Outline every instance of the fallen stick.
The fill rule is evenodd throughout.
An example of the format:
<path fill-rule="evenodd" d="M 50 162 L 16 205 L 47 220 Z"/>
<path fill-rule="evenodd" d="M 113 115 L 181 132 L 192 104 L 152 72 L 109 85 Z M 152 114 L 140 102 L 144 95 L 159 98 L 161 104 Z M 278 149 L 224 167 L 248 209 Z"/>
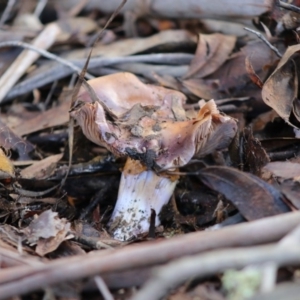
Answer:
<path fill-rule="evenodd" d="M 274 284 L 276 280 L 276 275 L 278 267 L 285 265 L 300 265 L 300 225 L 299 225 L 281 239 L 279 243 L 271 245 L 240 249 L 235 250 L 229 249 L 216 251 L 174 261 L 167 265 L 156 269 L 154 275 L 138 293 L 132 297 L 132 300 L 157 300 L 164 296 L 170 288 L 177 286 L 190 278 L 200 277 L 212 275 L 216 273 L 222 272 L 230 268 L 242 268 L 252 264 L 261 264 L 272 263 L 274 267 L 272 270 L 274 273 Z"/>
<path fill-rule="evenodd" d="M 235 250 L 230 249 L 215 251 L 208 254 L 202 254 L 186 258 L 179 259 L 172 262 L 165 266 L 155 269 L 153 276 L 139 292 L 131 298 L 134 300 L 154 300 L 159 299 L 163 296 L 173 287 L 177 286 L 190 278 L 197 277 L 197 278 L 210 275 L 224 271 L 230 268 L 243 268 L 252 264 L 264 264 L 268 263 L 273 265 L 272 269 L 274 285 L 276 281 L 276 275 L 278 267 L 289 265 L 300 265 L 300 224 L 285 236 L 276 244 L 272 245 L 247 248 Z"/>
<path fill-rule="evenodd" d="M 154 54 L 136 55 L 124 57 L 99 57 L 91 58 L 88 69 L 105 67 L 106 66 L 111 66 L 115 64 L 124 63 L 133 63 L 137 62 L 154 63 L 156 64 L 161 63 L 173 65 L 181 64 L 189 64 L 193 56 L 194 55 L 183 53 L 163 53 L 161 54 Z M 37 88 L 67 76 L 75 72 L 70 68 L 64 65 L 52 62 L 52 63 L 45 65 L 41 72 L 31 76 L 15 86 L 7 95 L 3 102 L 4 103 L 11 99 L 31 91 L 32 89 Z M 70 60 L 69 62 L 75 65 L 80 68 L 84 66 L 86 59 L 79 59 L 77 60 Z"/>
<path fill-rule="evenodd" d="M 162 241 L 158 241 L 132 245 L 116 250 L 108 250 L 96 251 L 84 256 L 78 256 L 67 258 L 57 259 L 51 262 L 41 266 L 19 266 L 7 269 L 0 270 L 0 299 L 4 299 L 16 295 L 20 295 L 52 285 L 66 281 L 70 281 L 95 275 L 128 270 L 139 267 L 150 266 L 167 262 L 173 259 L 182 257 L 188 255 L 198 254 L 200 252 L 226 247 L 251 246 L 263 243 L 271 243 L 277 241 L 288 233 L 298 225 L 300 221 L 300 212 L 299 211 L 262 219 L 256 221 L 230 226 L 217 231 L 209 232 L 204 231 L 192 233 Z"/>
<path fill-rule="evenodd" d="M 228 0 L 176 0 L 178 1 L 170 0 L 146 0 L 128 0 L 121 12 L 133 12 L 141 16 L 150 16 L 168 18 L 207 18 L 226 19 L 230 18 L 241 19 L 246 18 L 250 19 L 272 10 L 272 8 L 275 2 L 272 0 L 249 0 L 245 2 L 244 1 Z M 119 4 L 121 0 L 112 0 L 108 1 L 104 0 L 90 0 L 85 8 L 89 10 L 97 9 L 105 13 L 110 13 L 114 11 Z M 78 0 L 67 1 L 59 2 L 65 9 L 69 9 L 80 1 Z"/>
<path fill-rule="evenodd" d="M 210 276 L 228 269 L 243 268 L 252 264 L 263 264 L 269 262 L 275 263 L 279 267 L 289 265 L 300 265 L 300 244 L 293 247 L 280 247 L 276 244 L 272 244 L 273 245 L 260 246 L 248 248 L 228 249 L 214 251 L 183 259 L 170 263 L 168 266 L 162 267 L 156 270 L 156 276 L 149 281 L 142 290 L 141 290 L 130 300 L 157 300 L 162 298 L 167 293 L 169 289 L 173 288 L 191 278 L 202 278 L 205 276 Z"/>
<path fill-rule="evenodd" d="M 31 64 L 41 55 L 31 50 L 23 50 L 22 52 L 10 66 L 3 75 L 0 79 L 0 103 L 9 91 L 19 79 L 23 75 Z M 47 49 L 53 45 L 57 38 L 60 33 L 62 32 L 60 27 L 55 23 L 49 23 L 36 39 L 32 42 L 32 46 L 43 49 Z"/>

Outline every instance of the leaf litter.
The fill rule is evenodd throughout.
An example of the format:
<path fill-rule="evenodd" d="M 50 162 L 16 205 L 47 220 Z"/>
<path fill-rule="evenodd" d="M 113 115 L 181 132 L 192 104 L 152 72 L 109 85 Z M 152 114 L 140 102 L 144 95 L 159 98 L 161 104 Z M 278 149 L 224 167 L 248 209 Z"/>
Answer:
<path fill-rule="evenodd" d="M 292 5 L 270 0 L 252 0 L 241 6 L 231 1 L 199 1 L 200 9 L 189 9 L 192 1 L 178 2 L 175 10 L 168 3 L 127 1 L 120 12 L 117 8 L 121 1 L 113 1 L 110 7 L 103 1 L 75 1 L 49 1 L 42 7 L 41 1 L 2 4 L 1 32 L 0 129 L 0 250 L 1 256 L 0 299 L 14 297 L 66 299 L 90 299 L 101 294 L 104 299 L 190 299 L 197 297 L 209 299 L 256 299 L 279 293 L 283 282 L 288 282 L 286 296 L 293 287 L 300 262 L 299 241 L 299 126 L 298 14 Z M 228 285 L 227 278 L 241 283 L 248 272 L 258 275 L 255 286 L 245 283 L 238 288 Z M 279 267 L 286 272 L 284 276 L 276 275 Z M 203 11 L 210 19 L 201 19 Z M 194 255 L 194 263 L 190 260 L 189 255 Z"/>

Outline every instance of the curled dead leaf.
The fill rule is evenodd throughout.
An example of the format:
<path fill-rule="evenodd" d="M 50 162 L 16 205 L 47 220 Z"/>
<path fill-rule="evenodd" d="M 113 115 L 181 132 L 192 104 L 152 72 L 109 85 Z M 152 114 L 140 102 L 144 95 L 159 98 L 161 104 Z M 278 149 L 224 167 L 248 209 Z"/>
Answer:
<path fill-rule="evenodd" d="M 202 78 L 213 73 L 215 71 L 225 62 L 231 53 L 235 45 L 236 41 L 236 37 L 234 36 L 225 35 L 218 33 L 206 35 L 207 34 L 199 34 L 198 40 L 198 44 L 195 55 L 190 64 L 190 67 L 187 73 L 184 77 L 186 79 L 191 77 Z"/>
<path fill-rule="evenodd" d="M 290 210 L 283 200 L 282 194 L 269 184 L 257 177 L 249 173 L 243 172 L 233 168 L 225 167 L 209 167 L 200 171 L 199 173 L 201 181 L 214 190 L 223 194 L 239 211 L 245 218 L 249 221 L 286 212 Z"/>
<path fill-rule="evenodd" d="M 289 46 L 281 59 L 277 67 L 264 84 L 262 90 L 262 97 L 264 102 L 275 110 L 281 118 L 283 118 L 286 122 L 292 126 L 297 127 L 291 119 L 292 116 L 295 116 L 299 123 L 300 120 L 300 115 L 299 102 L 297 98 L 298 90 L 298 85 L 297 64 L 295 60 L 300 58 L 296 53 L 300 50 L 300 45 Z"/>
<path fill-rule="evenodd" d="M 64 218 L 60 219 L 57 213 L 50 210 L 47 210 L 42 213 L 30 223 L 28 227 L 23 230 L 23 232 L 27 237 L 27 242 L 32 245 L 37 245 L 36 249 L 36 253 L 42 256 L 53 251 L 57 249 L 60 244 L 69 237 L 67 236 L 70 230 L 70 223 Z"/>

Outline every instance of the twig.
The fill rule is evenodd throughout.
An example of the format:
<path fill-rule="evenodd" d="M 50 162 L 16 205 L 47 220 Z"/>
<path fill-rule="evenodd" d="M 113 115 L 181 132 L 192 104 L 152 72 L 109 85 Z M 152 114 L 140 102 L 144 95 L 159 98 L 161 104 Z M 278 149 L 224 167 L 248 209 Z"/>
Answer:
<path fill-rule="evenodd" d="M 102 67 L 109 66 L 120 63 L 134 63 L 136 62 L 174 64 L 189 64 L 193 56 L 194 55 L 183 53 L 165 53 L 161 54 L 154 54 L 138 55 L 123 57 L 97 57 L 91 58 L 89 65 L 89 69 Z M 4 103 L 13 98 L 21 95 L 31 91 L 32 89 L 37 88 L 67 76 L 73 72 L 68 68 L 60 64 L 56 65 L 46 66 L 43 70 L 43 77 L 40 73 L 33 76 L 16 85 L 8 94 L 2 103 Z M 86 59 L 80 59 L 76 60 L 72 60 L 70 61 L 79 68 L 83 67 Z"/>
<path fill-rule="evenodd" d="M 81 0 L 76 4 L 75 5 L 75 6 L 70 9 L 68 13 L 67 12 L 68 17 L 74 17 L 79 14 L 84 7 L 88 4 L 88 0 Z"/>
<path fill-rule="evenodd" d="M 1 262 L 5 264 L 8 267 L 14 267 L 20 265 L 43 265 L 44 263 L 40 261 L 35 257 L 26 256 L 22 256 L 17 252 L 15 252 L 11 250 L 0 247 L 0 252 Z"/>
<path fill-rule="evenodd" d="M 39 54 L 49 59 L 56 61 L 61 64 L 68 67 L 69 68 L 73 71 L 80 73 L 82 69 L 70 61 L 64 59 L 54 54 L 53 54 L 46 50 L 37 47 L 28 43 L 19 41 L 8 41 L 6 42 L 1 42 L 0 44 L 0 48 L 8 47 L 11 46 L 20 47 L 34 51 Z M 90 74 L 86 73 L 86 78 L 91 79 L 95 77 Z"/>
<path fill-rule="evenodd" d="M 48 1 L 49 0 L 39 0 L 34 11 L 34 15 L 37 17 L 39 17 L 42 12 L 44 9 Z"/>
<path fill-rule="evenodd" d="M 273 290 L 275 285 L 276 285 L 276 282 L 278 267 L 277 263 L 272 261 L 273 262 L 268 262 L 261 266 L 260 267 L 260 268 L 262 272 L 262 277 L 260 287 L 260 291 L 261 293 L 265 293 L 269 292 Z"/>
<path fill-rule="evenodd" d="M 88 88 L 87 90 L 89 94 L 95 93 L 94 91 L 85 80 L 85 78 L 88 68 L 91 56 L 95 45 L 100 39 L 104 32 L 108 26 L 123 7 L 128 0 L 122 0 L 121 2 L 111 15 L 110 17 L 104 26 L 100 31 L 90 50 L 83 67 L 79 75 L 78 81 L 76 83 L 72 93 L 70 108 L 72 108 L 76 101 L 81 87 L 84 85 Z M 68 132 L 69 140 L 68 145 L 69 149 L 69 153 L 68 166 L 66 176 L 62 179 L 61 183 L 61 187 L 63 186 L 67 178 L 72 165 L 73 154 L 74 138 L 74 119 L 70 117 L 69 124 L 69 134 Z M 95 98 L 97 99 L 97 95 Z"/>
<path fill-rule="evenodd" d="M 99 276 L 95 276 L 94 279 L 95 282 L 104 299 L 107 300 L 114 300 L 114 298 L 110 292 L 102 278 Z"/>
<path fill-rule="evenodd" d="M 280 247 L 276 244 L 271 245 L 246 248 L 242 248 L 234 250 L 230 249 L 214 251 L 183 259 L 173 262 L 166 266 L 156 269 L 155 276 L 130 300 L 156 300 L 160 299 L 172 288 L 177 286 L 190 278 L 201 278 L 233 268 L 242 268 L 252 264 L 260 264 L 270 262 L 275 262 L 278 266 L 291 265 L 298 265 L 300 262 L 300 245 L 293 247 Z"/>
<path fill-rule="evenodd" d="M 294 5 L 288 3 L 282 2 L 284 1 L 279 1 L 279 6 L 288 10 L 298 13 L 300 13 L 300 8 Z"/>
<path fill-rule="evenodd" d="M 293 245 L 298 245 L 300 242 L 300 225 L 299 225 L 280 241 L 280 246 L 286 246 L 293 247 Z"/>
<path fill-rule="evenodd" d="M 90 215 L 93 210 L 97 207 L 97 205 L 103 201 L 107 201 L 105 200 L 107 199 L 109 194 L 107 193 L 111 190 L 112 190 L 115 184 L 115 180 L 113 180 L 109 182 L 108 181 L 106 185 L 95 194 L 86 208 L 82 211 L 80 215 L 80 219 L 83 220 L 89 215 Z"/>
<path fill-rule="evenodd" d="M 19 55 L 0 78 L 0 103 L 6 95 L 14 85 L 18 81 L 20 77 L 24 75 L 30 65 L 38 59 L 39 54 L 35 52 L 27 50 L 23 50 Z M 59 35 L 62 31 L 61 27 L 56 23 L 49 23 L 39 35 L 32 41 L 32 45 L 39 48 L 47 49 L 53 45 Z"/>
<path fill-rule="evenodd" d="M 168 262 L 172 259 L 222 247 L 231 247 L 253 245 L 261 243 L 268 243 L 276 241 L 284 236 L 299 224 L 300 220 L 300 212 L 298 211 L 273 217 L 266 218 L 256 221 L 232 226 L 213 232 L 198 232 L 185 235 L 160 242 L 150 242 L 139 245 L 128 245 L 127 247 L 115 250 L 108 250 L 96 251 L 87 255 L 58 259 L 48 263 L 43 266 L 20 266 L 8 269 L 4 269 L 0 271 L 0 299 L 4 299 L 17 294 L 23 294 L 65 281 L 70 281 L 91 276 L 100 275 L 105 273 L 116 272 Z M 282 248 L 280 254 L 284 253 L 285 263 L 294 254 L 293 250 L 297 250 L 296 258 L 300 259 L 300 250 L 296 247 L 289 249 Z M 241 260 L 240 262 L 249 262 L 248 255 L 252 254 L 252 248 L 237 252 L 242 253 L 247 252 L 245 261 Z M 233 250 L 230 250 L 229 255 L 230 261 L 240 258 L 236 255 L 233 255 Z M 261 249 L 272 249 L 267 255 L 278 255 L 278 248 L 274 253 L 271 246 Z M 254 258 L 260 257 L 265 260 L 265 256 L 254 256 Z M 212 257 L 215 262 L 217 256 L 214 255 Z M 257 255 L 263 255 L 258 251 Z M 176 272 L 181 273 L 180 268 Z"/>
<path fill-rule="evenodd" d="M 40 54 L 35 51 L 37 49 L 31 50 L 27 49 L 22 51 L 19 55 L 0 78 L 0 104 L 4 98 L 10 90 L 19 79 L 25 73 L 32 63 L 36 61 L 40 55 Z M 57 38 L 62 32 L 62 28 L 58 23 L 49 23 L 49 24 L 45 26 L 44 30 L 34 39 L 29 47 L 33 46 L 34 47 L 40 49 L 47 49 L 51 47 L 55 42 Z M 6 42 L 2 43 L 2 47 L 10 45 Z M 22 45 L 18 42 L 15 42 L 17 46 Z M 69 63 L 66 64 L 70 67 L 72 66 Z"/>
<path fill-rule="evenodd" d="M 255 34 L 256 35 L 273 51 L 274 51 L 277 56 L 281 58 L 282 58 L 282 55 L 277 48 L 272 45 L 261 33 L 246 27 L 244 27 L 245 30 Z"/>
<path fill-rule="evenodd" d="M 121 12 L 132 11 L 141 7 L 150 9 L 147 11 L 141 9 L 137 12 L 157 17 L 170 18 L 178 18 L 182 19 L 184 18 L 197 19 L 201 18 L 220 19 L 228 19 L 232 20 L 233 16 L 237 21 L 241 21 L 244 19 L 250 19 L 272 10 L 272 0 L 249 0 L 245 2 L 241 2 L 234 0 L 229 0 L 213 1 L 201 0 L 193 1 L 195 0 L 176 1 L 176 6 L 174 0 L 152 0 L 151 5 L 145 6 L 145 0 L 130 0 Z M 89 2 L 88 10 L 97 9 L 104 13 L 111 13 L 119 4 L 120 0 L 95 0 Z M 74 6 L 74 1 L 67 3 L 68 7 Z M 77 4 L 80 0 L 76 0 Z M 218 5 L 219 3 L 223 5 Z"/>
<path fill-rule="evenodd" d="M 9 17 L 10 13 L 12 9 L 15 4 L 16 0 L 9 0 L 7 4 L 3 13 L 2 14 L 0 21 L 0 26 L 2 26 L 6 21 Z"/>

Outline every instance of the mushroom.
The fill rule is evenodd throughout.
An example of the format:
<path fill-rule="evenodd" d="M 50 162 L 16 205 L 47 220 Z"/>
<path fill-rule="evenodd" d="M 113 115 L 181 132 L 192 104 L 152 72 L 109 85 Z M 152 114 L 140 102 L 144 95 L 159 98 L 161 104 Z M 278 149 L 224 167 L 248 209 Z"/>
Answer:
<path fill-rule="evenodd" d="M 207 102 L 200 101 L 200 112 L 190 111 L 185 111 L 184 106 L 186 97 L 180 92 L 157 86 L 142 83 L 136 76 L 130 73 L 117 73 L 90 80 L 89 79 L 87 91 L 83 86 L 79 91 L 75 105 L 71 110 L 71 115 L 81 127 L 86 137 L 95 143 L 105 147 L 117 156 L 124 156 L 128 158 L 122 173 L 117 201 L 108 226 L 114 238 L 121 240 L 127 240 L 132 237 L 149 230 L 151 213 L 152 209 L 156 213 L 155 226 L 159 225 L 159 214 L 162 208 L 169 200 L 175 188 L 178 178 L 161 171 L 168 169 L 174 170 L 185 165 L 194 157 L 200 157 L 217 150 L 227 147 L 237 131 L 237 125 L 234 119 L 219 112 L 213 99 Z"/>

